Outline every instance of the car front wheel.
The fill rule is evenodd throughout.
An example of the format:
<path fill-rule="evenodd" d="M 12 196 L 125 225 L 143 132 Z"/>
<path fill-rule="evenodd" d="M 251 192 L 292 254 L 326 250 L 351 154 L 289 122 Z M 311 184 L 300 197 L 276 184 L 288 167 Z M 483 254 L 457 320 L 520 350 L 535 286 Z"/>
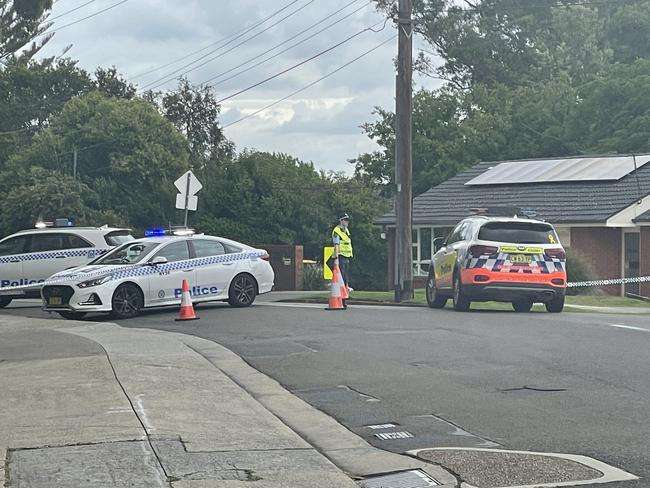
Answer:
<path fill-rule="evenodd" d="M 512 305 L 515 311 L 515 312 L 522 313 L 530 312 L 533 306 L 533 302 L 531 300 L 521 299 L 523 300 L 519 300 L 512 302 Z"/>
<path fill-rule="evenodd" d="M 232 282 L 229 289 L 229 296 L 228 303 L 233 307 L 240 308 L 252 305 L 257 295 L 257 285 L 255 280 L 251 275 L 245 274 L 240 274 L 235 277 Z"/>
<path fill-rule="evenodd" d="M 431 272 L 428 277 L 426 289 L 426 297 L 429 307 L 434 308 L 444 308 L 448 300 L 447 297 L 440 295 L 437 289 L 435 279 L 435 275 Z"/>
<path fill-rule="evenodd" d="M 8 306 L 12 301 L 12 297 L 0 296 L 0 308 L 4 308 Z"/>
<path fill-rule="evenodd" d="M 453 301 L 454 310 L 460 312 L 464 312 L 469 311 L 471 303 L 463 291 L 463 287 L 458 273 L 454 274 L 453 284 L 454 288 Z"/>
<path fill-rule="evenodd" d="M 119 286 L 114 292 L 112 300 L 112 309 L 111 316 L 115 319 L 125 319 L 132 318 L 138 315 L 144 305 L 144 300 L 141 290 L 136 286 L 130 283 L 126 283 Z"/>
<path fill-rule="evenodd" d="M 552 301 L 545 303 L 545 307 L 548 313 L 558 313 L 562 312 L 564 307 L 565 301 L 565 295 L 561 295 L 555 297 Z"/>

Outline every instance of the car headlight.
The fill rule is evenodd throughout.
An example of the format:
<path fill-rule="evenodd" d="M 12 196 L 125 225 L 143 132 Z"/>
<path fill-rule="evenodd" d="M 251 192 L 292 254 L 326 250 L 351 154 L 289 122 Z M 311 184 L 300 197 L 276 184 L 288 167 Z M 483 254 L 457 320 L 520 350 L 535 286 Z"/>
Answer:
<path fill-rule="evenodd" d="M 97 278 L 79 283 L 76 285 L 80 288 L 85 288 L 94 287 L 105 283 L 111 279 L 111 275 L 108 275 L 103 277 Z"/>

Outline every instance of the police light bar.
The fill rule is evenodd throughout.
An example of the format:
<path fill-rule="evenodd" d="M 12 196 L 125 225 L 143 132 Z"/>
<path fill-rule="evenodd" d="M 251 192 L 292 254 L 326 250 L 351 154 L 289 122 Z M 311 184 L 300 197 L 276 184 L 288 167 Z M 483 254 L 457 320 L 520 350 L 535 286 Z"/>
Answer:
<path fill-rule="evenodd" d="M 41 229 L 52 227 L 74 227 L 75 225 L 74 220 L 67 218 L 59 218 L 52 222 L 48 222 L 41 220 L 37 221 L 34 228 Z"/>
<path fill-rule="evenodd" d="M 168 234 L 167 233 L 164 229 L 160 228 L 153 228 L 151 229 L 146 229 L 144 232 L 144 236 L 147 237 L 160 237 L 165 236 Z"/>

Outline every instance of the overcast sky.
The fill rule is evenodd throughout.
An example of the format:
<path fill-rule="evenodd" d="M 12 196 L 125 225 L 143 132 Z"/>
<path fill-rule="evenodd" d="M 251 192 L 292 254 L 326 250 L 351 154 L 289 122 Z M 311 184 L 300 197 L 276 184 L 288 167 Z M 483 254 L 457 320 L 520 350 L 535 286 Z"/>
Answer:
<path fill-rule="evenodd" d="M 142 87 L 162 81 L 161 89 L 174 87 L 175 79 L 165 83 L 164 77 L 202 56 L 204 65 L 186 74 L 192 83 L 202 83 L 235 67 L 289 39 L 318 22 L 323 22 L 267 54 L 213 81 L 219 98 L 224 98 L 302 61 L 371 26 L 379 31 L 384 19 L 367 0 L 208 0 L 128 0 L 114 8 L 71 26 L 60 29 L 42 52 L 43 56 L 59 55 L 67 45 L 73 45 L 67 55 L 78 60 L 82 67 L 92 71 L 97 66 L 115 66 L 126 78 Z M 378 49 L 334 75 L 292 98 L 226 129 L 226 134 L 240 149 L 247 148 L 288 153 L 301 159 L 314 162 L 319 169 L 352 172 L 352 167 L 346 160 L 376 147 L 359 129 L 360 124 L 372 120 L 371 110 L 377 105 L 391 109 L 394 105 L 394 60 L 398 40 L 393 39 Z M 326 54 L 265 84 L 223 102 L 222 125 L 227 125 L 272 103 L 309 84 L 395 35 L 394 27 L 389 22 L 381 32 L 366 32 Z M 118 3 L 113 0 L 57 0 L 52 11 L 56 29 Z M 352 14 L 332 27 L 273 59 L 229 80 L 224 79 L 287 48 L 348 15 Z M 289 4 L 282 12 L 228 44 L 219 41 L 256 24 Z M 428 79 L 416 78 L 418 85 L 434 87 Z M 197 66 L 194 64 L 177 72 L 176 76 Z M 210 48 L 188 57 L 191 53 L 212 44 Z M 181 61 L 166 67 L 161 66 L 184 57 Z M 66 12 L 79 6 L 83 8 L 62 16 Z M 344 9 L 329 19 L 323 20 L 340 9 Z M 250 41 L 236 45 L 254 36 Z"/>

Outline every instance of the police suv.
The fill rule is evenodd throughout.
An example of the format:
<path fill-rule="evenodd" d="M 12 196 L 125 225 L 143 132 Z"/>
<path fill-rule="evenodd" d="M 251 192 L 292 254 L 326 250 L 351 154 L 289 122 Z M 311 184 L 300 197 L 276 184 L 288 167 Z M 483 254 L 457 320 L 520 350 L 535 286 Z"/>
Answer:
<path fill-rule="evenodd" d="M 181 231 L 168 235 L 164 231 L 147 232 L 148 237 L 131 241 L 120 246 L 100 257 L 88 265 L 58 273 L 47 280 L 42 289 L 43 306 L 44 310 L 58 313 L 65 318 L 78 319 L 90 312 L 108 312 L 115 318 L 122 319 L 137 316 L 142 308 L 176 305 L 180 304 L 182 282 L 187 279 L 193 302 L 226 301 L 233 307 L 250 307 L 258 294 L 271 292 L 274 282 L 274 275 L 267 252 L 229 239 Z"/>
<path fill-rule="evenodd" d="M 40 285 L 50 276 L 60 271 L 88 263 L 116 246 L 133 239 L 129 229 L 106 227 L 75 227 L 70 219 L 58 219 L 54 222 L 48 223 L 39 222 L 36 228 L 19 232 L 0 240 L 0 308 L 5 307 L 15 298 L 40 297 Z"/>
<path fill-rule="evenodd" d="M 468 311 L 472 301 L 489 301 L 510 302 L 516 312 L 529 312 L 535 302 L 543 303 L 548 312 L 558 313 L 563 310 L 567 283 L 566 264 L 566 254 L 552 225 L 538 220 L 501 217 L 477 216 L 463 219 L 439 247 L 432 260 L 426 290 L 427 303 L 433 308 L 442 308 L 451 297 L 455 311 Z"/>

